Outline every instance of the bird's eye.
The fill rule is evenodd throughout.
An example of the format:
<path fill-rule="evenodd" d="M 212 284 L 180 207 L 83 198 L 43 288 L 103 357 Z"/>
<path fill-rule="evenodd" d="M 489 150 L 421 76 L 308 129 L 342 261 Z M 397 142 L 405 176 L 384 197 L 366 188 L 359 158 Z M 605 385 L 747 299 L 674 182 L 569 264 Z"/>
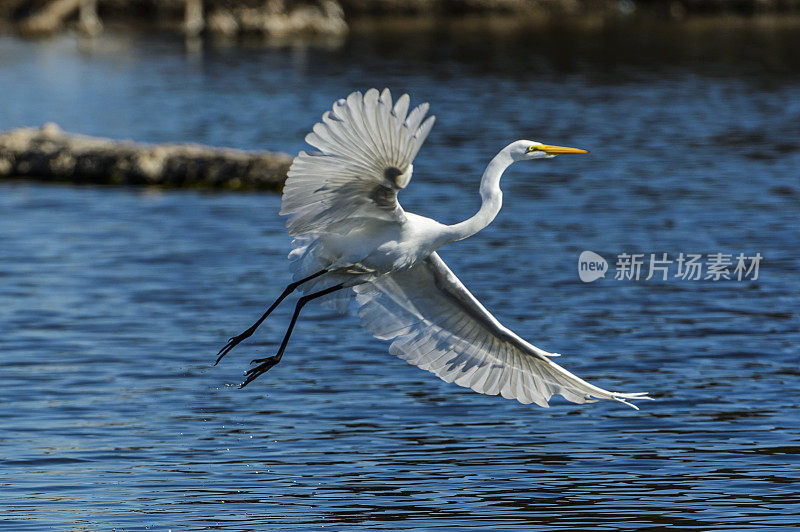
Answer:
<path fill-rule="evenodd" d="M 539 147 L 535 145 L 530 145 L 532 146 L 529 146 L 526 152 L 526 153 L 530 153 L 541 149 Z"/>

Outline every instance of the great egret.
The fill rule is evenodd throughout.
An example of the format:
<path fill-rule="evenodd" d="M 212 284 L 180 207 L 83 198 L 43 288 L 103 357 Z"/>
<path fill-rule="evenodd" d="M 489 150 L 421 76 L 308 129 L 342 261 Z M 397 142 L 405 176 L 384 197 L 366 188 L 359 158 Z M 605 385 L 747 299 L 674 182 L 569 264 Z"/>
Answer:
<path fill-rule="evenodd" d="M 627 399 L 651 399 L 644 393 L 611 392 L 586 382 L 550 360 L 555 354 L 535 347 L 502 325 L 462 284 L 435 251 L 442 246 L 469 237 L 487 226 L 500 211 L 503 196 L 498 183 L 504 171 L 514 162 L 547 159 L 559 154 L 579 154 L 587 151 L 521 140 L 509 144 L 491 160 L 479 184 L 482 204 L 476 215 L 452 226 L 402 210 L 396 194 L 411 181 L 412 162 L 435 122 L 433 116 L 424 120 L 429 105 L 425 103 L 408 112 L 410 99 L 405 93 L 393 104 L 390 92 L 371 89 L 363 95 L 359 91 L 337 101 L 305 139 L 316 151 L 301 151 L 294 160 L 284 188 L 280 215 L 289 215 L 287 229 L 294 238 L 289 256 L 295 279 L 252 327 L 230 339 L 218 354 L 217 363 L 236 345 L 248 338 L 285 297 L 298 288 L 305 293 L 298 302 L 281 345 L 274 356 L 252 361 L 242 388 L 280 362 L 302 307 L 317 297 L 343 311 L 354 294 L 363 326 L 378 339 L 392 340 L 389 352 L 445 380 L 487 395 L 497 395 L 547 407 L 551 396 L 558 394 L 575 403 L 586 403 L 596 398 L 613 399 L 634 407 Z"/>

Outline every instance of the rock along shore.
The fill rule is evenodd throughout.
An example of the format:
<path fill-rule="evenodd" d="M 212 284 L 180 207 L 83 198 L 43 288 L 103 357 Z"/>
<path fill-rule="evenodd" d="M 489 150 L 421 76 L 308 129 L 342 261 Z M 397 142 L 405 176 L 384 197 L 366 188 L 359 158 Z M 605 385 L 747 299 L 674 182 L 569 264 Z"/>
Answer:
<path fill-rule="evenodd" d="M 191 144 L 162 144 L 156 145 L 65 133 L 56 124 L 49 123 L 39 128 L 21 128 L 0 132 L 0 179 L 21 177 L 46 181 L 101 184 L 152 185 L 166 187 L 281 190 L 292 160 L 289 154 L 260 151 L 248 151 Z"/>

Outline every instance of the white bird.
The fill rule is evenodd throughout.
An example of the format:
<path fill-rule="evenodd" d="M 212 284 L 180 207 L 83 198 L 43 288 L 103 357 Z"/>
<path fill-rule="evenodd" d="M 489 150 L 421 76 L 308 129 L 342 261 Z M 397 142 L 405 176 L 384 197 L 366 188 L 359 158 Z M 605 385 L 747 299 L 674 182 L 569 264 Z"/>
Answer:
<path fill-rule="evenodd" d="M 462 284 L 435 251 L 442 246 L 469 237 L 487 226 L 497 216 L 503 200 L 499 182 L 504 171 L 514 162 L 547 159 L 559 154 L 581 154 L 587 150 L 548 145 L 523 139 L 509 144 L 491 160 L 480 182 L 481 207 L 475 215 L 451 226 L 402 210 L 396 194 L 409 184 L 413 161 L 434 123 L 434 116 L 424 119 L 429 107 L 426 102 L 409 112 L 409 97 L 404 93 L 393 105 L 390 90 L 369 89 L 363 96 L 359 91 L 337 101 L 304 140 L 317 150 L 299 152 L 290 169 L 283 193 L 281 215 L 288 215 L 287 228 L 293 239 L 290 257 L 295 279 L 256 323 L 243 333 L 230 339 L 218 354 L 217 362 L 239 343 L 249 337 L 282 300 L 299 287 L 305 294 L 298 301 L 287 332 L 275 356 L 253 360 L 242 388 L 280 361 L 303 305 L 317 297 L 342 311 L 354 295 L 362 325 L 378 339 L 391 340 L 389 352 L 445 380 L 484 394 L 494 395 L 547 407 L 551 396 L 558 394 L 575 403 L 591 402 L 597 398 L 615 400 L 637 408 L 626 400 L 650 398 L 644 393 L 612 392 L 590 384 L 550 360 L 557 355 L 534 346 L 503 326 Z"/>

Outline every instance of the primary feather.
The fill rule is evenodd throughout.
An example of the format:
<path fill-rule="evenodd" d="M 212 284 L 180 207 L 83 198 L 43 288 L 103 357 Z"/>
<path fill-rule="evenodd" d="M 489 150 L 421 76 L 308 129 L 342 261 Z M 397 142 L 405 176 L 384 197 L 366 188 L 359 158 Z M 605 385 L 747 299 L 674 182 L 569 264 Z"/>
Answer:
<path fill-rule="evenodd" d="M 352 224 L 354 220 L 403 221 L 403 212 L 396 200 L 397 192 L 408 184 L 411 176 L 412 162 L 433 125 L 435 116 L 423 121 L 428 109 L 428 104 L 419 105 L 406 117 L 410 97 L 402 95 L 393 108 L 390 91 L 386 89 L 379 95 L 377 90 L 371 89 L 365 95 L 355 92 L 335 103 L 331 111 L 326 112 L 305 140 L 318 151 L 301 151 L 292 164 L 284 189 L 281 214 L 290 216 L 286 226 L 292 236 L 334 231 L 341 222 Z"/>

